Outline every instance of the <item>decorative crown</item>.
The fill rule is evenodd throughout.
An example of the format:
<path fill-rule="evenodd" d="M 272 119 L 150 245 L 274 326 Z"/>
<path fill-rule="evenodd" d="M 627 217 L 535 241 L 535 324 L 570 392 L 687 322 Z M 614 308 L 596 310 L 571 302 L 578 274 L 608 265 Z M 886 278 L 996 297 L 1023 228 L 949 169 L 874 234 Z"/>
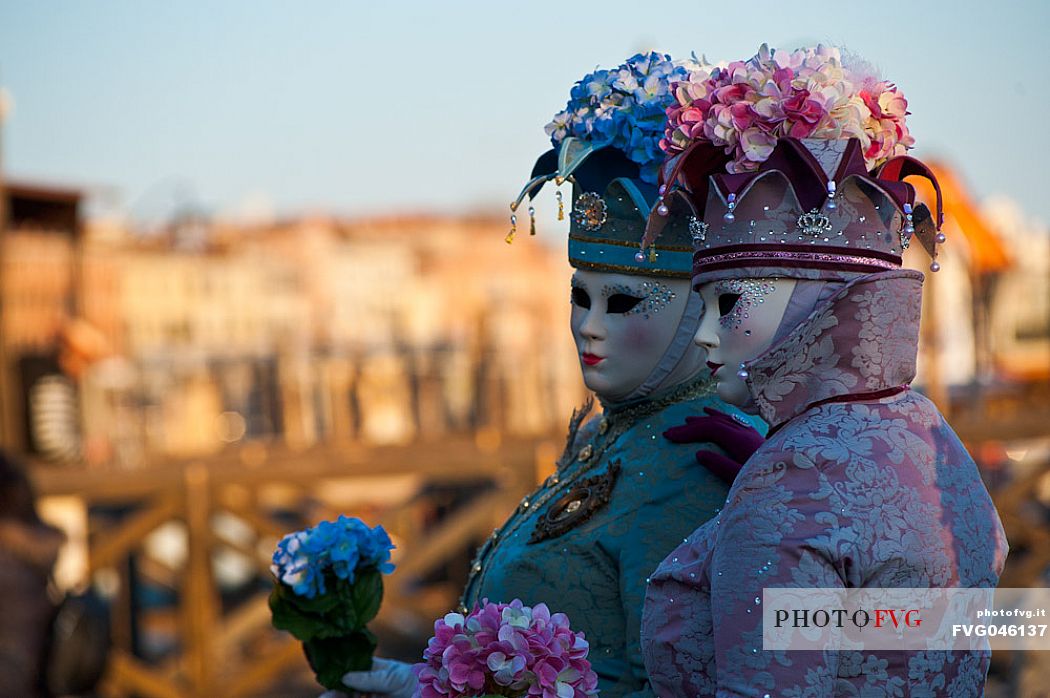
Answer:
<path fill-rule="evenodd" d="M 837 279 L 851 273 L 871 273 L 901 267 L 901 255 L 915 234 L 934 257 L 937 243 L 943 241 L 926 206 L 914 204 L 914 188 L 899 179 L 912 174 L 934 177 L 927 168 L 911 158 L 899 162 L 891 161 L 878 173 L 867 173 L 857 140 L 809 142 L 787 138 L 780 141 L 771 156 L 755 173 L 708 173 L 703 186 L 695 185 L 700 173 L 690 170 L 690 153 L 680 165 L 679 179 L 695 183 L 689 188 L 677 189 L 664 198 L 688 201 L 696 220 L 706 226 L 702 236 L 694 235 L 693 279 L 695 283 L 744 274 L 755 277 L 774 276 L 808 279 Z M 670 216 L 651 215 L 650 226 L 674 225 Z"/>
<path fill-rule="evenodd" d="M 901 254 L 915 235 L 934 259 L 930 268 L 937 272 L 936 251 L 944 236 L 938 232 L 942 217 L 941 193 L 931 169 L 903 153 L 913 142 L 905 124 L 907 102 L 894 84 L 877 79 L 864 64 L 844 65 L 837 49 L 820 46 L 785 54 L 763 47 L 754 58 L 713 70 L 708 78 L 678 84 L 662 146 L 670 155 L 661 170 L 660 195 L 642 241 L 643 251 L 671 224 L 668 201 L 678 197 L 688 202 L 697 221 L 707 225 L 702 235 L 695 235 L 694 283 L 730 276 L 780 276 L 815 279 L 839 278 L 848 273 L 869 273 L 901 266 Z M 926 206 L 916 204 L 914 188 L 902 180 L 914 174 L 931 180 L 937 195 L 935 219 Z"/>

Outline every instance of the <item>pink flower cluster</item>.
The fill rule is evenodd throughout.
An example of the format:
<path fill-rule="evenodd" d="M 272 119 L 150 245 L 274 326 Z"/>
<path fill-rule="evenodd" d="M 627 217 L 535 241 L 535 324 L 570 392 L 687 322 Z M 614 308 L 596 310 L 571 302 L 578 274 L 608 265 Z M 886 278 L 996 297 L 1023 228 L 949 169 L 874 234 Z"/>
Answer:
<path fill-rule="evenodd" d="M 413 667 L 419 681 L 418 698 L 463 698 L 487 695 L 498 695 L 516 698 L 527 696 L 541 698 L 584 698 L 597 694 L 597 677 L 586 658 L 590 649 L 583 634 L 573 632 L 564 613 L 551 614 L 545 603 L 529 608 L 516 599 L 509 604 L 495 604 L 487 601 L 467 615 L 452 612 L 434 623 L 435 633 L 424 653 L 424 662 Z"/>
<path fill-rule="evenodd" d="M 771 50 L 764 43 L 757 54 L 747 61 L 730 63 L 726 66 L 694 71 L 689 80 L 674 83 L 675 103 L 667 109 L 668 121 L 660 147 L 669 154 L 681 152 L 698 139 L 723 147 L 732 160 L 726 168 L 731 172 L 754 171 L 769 157 L 780 137 L 831 139 L 859 139 L 869 171 L 892 157 L 903 154 L 914 142 L 905 123 L 908 102 L 894 84 L 878 79 L 864 66 L 845 67 L 839 49 L 820 45 L 787 53 Z"/>

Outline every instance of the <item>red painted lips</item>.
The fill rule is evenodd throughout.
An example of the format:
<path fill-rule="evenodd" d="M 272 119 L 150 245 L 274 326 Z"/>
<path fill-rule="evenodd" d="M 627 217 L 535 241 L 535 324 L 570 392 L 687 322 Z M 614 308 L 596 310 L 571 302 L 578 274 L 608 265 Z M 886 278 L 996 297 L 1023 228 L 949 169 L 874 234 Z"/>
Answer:
<path fill-rule="evenodd" d="M 587 353 L 582 353 L 581 357 L 584 363 L 589 366 L 593 366 L 599 363 L 604 360 L 604 358 L 593 354 Z"/>

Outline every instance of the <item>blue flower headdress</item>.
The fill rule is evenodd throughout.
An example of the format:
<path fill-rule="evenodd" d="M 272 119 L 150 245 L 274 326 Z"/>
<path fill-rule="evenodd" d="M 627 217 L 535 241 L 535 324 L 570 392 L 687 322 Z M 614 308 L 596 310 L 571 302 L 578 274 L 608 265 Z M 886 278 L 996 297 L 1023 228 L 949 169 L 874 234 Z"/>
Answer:
<path fill-rule="evenodd" d="M 665 153 L 658 147 L 666 124 L 666 108 L 677 103 L 670 86 L 675 81 L 688 80 L 690 73 L 689 63 L 673 62 L 668 54 L 651 53 L 636 55 L 614 70 L 597 69 L 572 86 L 569 103 L 545 128 L 555 149 L 569 136 L 591 143 L 594 148 L 611 147 L 620 151 L 639 167 L 639 179 L 655 186 Z"/>
<path fill-rule="evenodd" d="M 687 227 L 669 226 L 661 235 L 660 245 L 650 245 L 645 256 L 638 251 L 648 215 L 657 198 L 657 182 L 664 155 L 659 146 L 666 123 L 666 109 L 675 102 L 672 87 L 675 82 L 688 80 L 693 71 L 704 68 L 698 61 L 675 62 L 669 55 L 653 52 L 635 55 L 614 70 L 595 70 L 573 86 L 567 106 L 545 127 L 554 148 L 538 158 L 530 179 L 511 206 L 511 230 L 506 239 L 510 243 L 516 231 L 518 209 L 528 196 L 530 202 L 551 179 L 559 187 L 568 180 L 574 188 L 569 237 L 569 259 L 573 267 L 661 276 L 690 276 L 692 245 Z M 559 219 L 563 219 L 562 193 L 558 190 Z M 528 210 L 535 234 L 534 209 L 530 203 Z"/>

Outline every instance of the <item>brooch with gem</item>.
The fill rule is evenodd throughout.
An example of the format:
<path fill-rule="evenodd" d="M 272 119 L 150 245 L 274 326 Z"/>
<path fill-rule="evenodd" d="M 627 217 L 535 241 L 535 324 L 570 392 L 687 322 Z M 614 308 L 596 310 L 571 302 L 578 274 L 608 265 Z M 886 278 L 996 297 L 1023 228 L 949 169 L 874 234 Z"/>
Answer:
<path fill-rule="evenodd" d="M 797 225 L 800 232 L 804 234 L 816 237 L 826 236 L 832 230 L 832 225 L 827 215 L 820 213 L 816 208 L 807 213 L 803 213 L 797 220 Z"/>
<path fill-rule="evenodd" d="M 576 199 L 571 216 L 574 221 L 586 231 L 591 232 L 598 230 L 604 225 L 608 217 L 606 202 L 598 194 L 591 192 L 582 194 Z"/>
<path fill-rule="evenodd" d="M 568 492 L 557 499 L 550 506 L 540 517 L 528 542 L 532 544 L 560 536 L 589 519 L 610 501 L 612 491 L 620 471 L 619 462 L 613 461 L 606 472 L 583 480 L 574 485 Z"/>

